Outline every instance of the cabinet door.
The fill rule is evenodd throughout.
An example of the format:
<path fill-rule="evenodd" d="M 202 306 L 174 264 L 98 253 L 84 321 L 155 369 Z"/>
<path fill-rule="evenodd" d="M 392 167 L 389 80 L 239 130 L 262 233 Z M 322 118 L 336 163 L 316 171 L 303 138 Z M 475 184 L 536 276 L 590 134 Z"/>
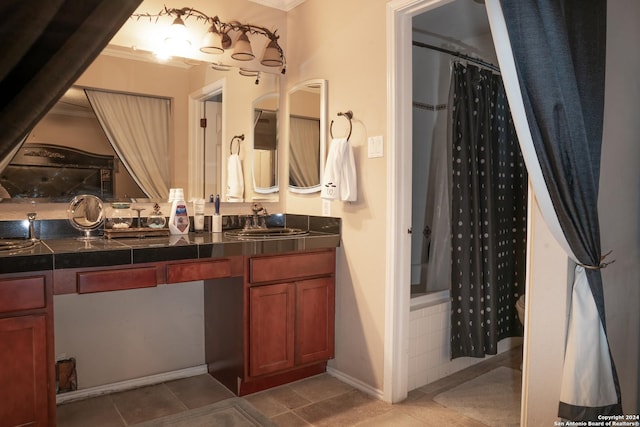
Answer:
<path fill-rule="evenodd" d="M 295 316 L 295 285 L 291 283 L 250 287 L 249 321 L 250 363 L 249 370 L 250 376 L 258 376 L 294 367 L 294 338 Z"/>
<path fill-rule="evenodd" d="M 47 380 L 46 321 L 44 316 L 37 315 L 0 319 L 0 426 L 46 426 L 48 417 Z"/>
<path fill-rule="evenodd" d="M 296 306 L 295 361 L 297 365 L 331 359 L 334 355 L 334 321 L 335 305 L 334 281 L 333 276 L 297 282 L 296 295 Z"/>

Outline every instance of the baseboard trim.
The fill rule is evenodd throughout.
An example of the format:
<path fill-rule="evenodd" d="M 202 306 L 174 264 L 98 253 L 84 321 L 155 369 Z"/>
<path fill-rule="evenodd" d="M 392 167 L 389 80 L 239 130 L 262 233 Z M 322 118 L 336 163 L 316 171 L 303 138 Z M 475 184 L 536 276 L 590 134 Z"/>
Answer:
<path fill-rule="evenodd" d="M 384 400 L 383 390 L 376 389 L 365 383 L 342 372 L 330 367 L 327 367 L 327 373 L 332 376 L 375 398 L 380 400 Z"/>
<path fill-rule="evenodd" d="M 194 376 L 207 373 L 207 364 L 144 377 L 83 389 L 56 395 L 56 404 L 61 404 L 75 401 L 128 390 L 141 387 Z"/>

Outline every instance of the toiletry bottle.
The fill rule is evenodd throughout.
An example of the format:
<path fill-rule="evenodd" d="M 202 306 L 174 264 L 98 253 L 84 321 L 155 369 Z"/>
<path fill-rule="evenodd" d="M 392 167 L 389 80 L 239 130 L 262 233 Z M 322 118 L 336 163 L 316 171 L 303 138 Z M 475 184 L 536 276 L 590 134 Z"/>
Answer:
<path fill-rule="evenodd" d="M 204 227 L 205 199 L 196 199 L 193 201 L 194 213 L 194 231 L 203 231 Z"/>
<path fill-rule="evenodd" d="M 184 194 L 183 189 L 177 188 L 175 191 L 175 195 L 172 204 L 169 222 L 169 229 L 171 234 L 187 234 L 189 231 L 189 226 L 190 222 L 187 209 L 187 205 L 184 199 Z"/>
<path fill-rule="evenodd" d="M 220 196 L 216 194 L 214 202 L 214 210 L 215 208 L 214 214 L 212 217 L 212 224 L 211 231 L 215 233 L 219 233 L 222 232 L 222 218 L 220 214 Z"/>

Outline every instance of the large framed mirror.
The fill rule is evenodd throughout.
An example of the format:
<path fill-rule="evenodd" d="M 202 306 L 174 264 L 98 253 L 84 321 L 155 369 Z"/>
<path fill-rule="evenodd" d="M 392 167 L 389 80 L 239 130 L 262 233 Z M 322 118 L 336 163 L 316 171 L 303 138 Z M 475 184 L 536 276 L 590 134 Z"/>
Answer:
<path fill-rule="evenodd" d="M 322 174 L 326 153 L 327 111 L 327 81 L 322 79 L 312 79 L 291 87 L 288 94 L 289 116 L 289 191 L 296 193 L 312 193 L 320 191 Z"/>
<path fill-rule="evenodd" d="M 267 94 L 278 96 L 280 89 L 280 78 L 278 74 L 261 73 L 258 84 L 255 77 L 246 77 L 239 74 L 237 68 L 226 71 L 214 70 L 209 64 L 189 63 L 177 60 L 162 63 L 111 48 L 107 48 L 84 73 L 72 88 L 30 133 L 22 147 L 13 158 L 17 163 L 10 167 L 1 166 L 3 171 L 14 169 L 19 170 L 10 177 L 5 174 L 1 178 L 19 181 L 9 185 L 10 190 L 0 196 L 3 203 L 33 200 L 40 202 L 67 202 L 78 194 L 93 194 L 107 201 L 128 199 L 162 201 L 169 196 L 162 191 L 151 197 L 143 191 L 135 174 L 130 174 L 125 164 L 124 152 L 114 149 L 95 116 L 84 92 L 87 88 L 109 93 L 165 100 L 169 106 L 170 124 L 155 127 L 165 133 L 154 140 L 167 139 L 166 164 L 163 168 L 167 188 L 182 187 L 187 198 L 204 198 L 208 201 L 210 194 L 224 194 L 229 144 L 231 136 L 245 134 L 245 139 L 241 142 L 240 153 L 246 183 L 244 200 L 249 201 L 260 197 L 261 192 L 253 190 L 253 132 L 255 100 Z M 194 93 L 194 85 L 212 88 L 201 102 L 209 107 L 218 104 L 219 110 L 208 109 L 209 130 L 217 129 L 219 139 L 206 150 L 192 149 L 188 142 L 189 134 L 203 132 L 202 115 L 190 112 L 189 95 Z M 49 178 L 22 171 L 26 161 L 43 161 L 47 159 L 51 169 L 56 168 Z M 68 189 L 52 193 L 44 187 L 60 182 L 68 185 Z M 270 200 L 278 201 L 277 186 L 271 186 Z M 79 169 L 73 166 L 79 162 L 88 166 Z M 34 178 L 36 182 L 29 182 L 26 177 Z"/>
<path fill-rule="evenodd" d="M 204 35 L 209 35 L 210 24 L 195 16 L 183 17 L 194 49 L 184 49 L 172 58 L 163 61 L 153 54 L 157 43 L 167 42 L 164 33 L 171 25 L 173 17 L 165 16 L 161 20 L 145 18 L 167 8 L 160 0 L 143 0 L 136 11 L 137 15 L 128 21 L 117 31 L 107 47 L 81 75 L 74 85 L 110 92 L 169 99 L 170 105 L 170 123 L 168 131 L 167 165 L 164 172 L 168 174 L 167 185 L 172 188 L 184 188 L 186 198 L 208 198 L 213 193 L 224 194 L 227 178 L 227 163 L 231 141 L 235 136 L 243 135 L 239 154 L 244 174 L 244 202 L 264 197 L 262 190 L 270 191 L 269 201 L 278 201 L 277 185 L 258 184 L 256 192 L 253 185 L 253 142 L 254 104 L 255 100 L 269 93 L 280 93 L 280 78 L 285 71 L 284 64 L 265 64 L 264 59 L 270 44 L 268 38 L 258 34 L 249 34 L 249 39 L 256 56 L 254 60 L 236 60 L 232 57 L 233 47 L 218 55 L 197 48 Z M 196 0 L 188 6 L 226 22 L 251 22 L 271 31 L 286 29 L 286 12 L 261 5 L 249 0 L 226 1 L 216 0 Z M 201 130 L 202 116 L 191 117 L 189 95 L 216 82 L 223 82 L 218 92 L 205 100 L 212 103 L 219 102 L 221 110 L 206 122 L 216 125 L 220 131 L 220 141 L 201 155 L 190 144 L 190 132 L 196 133 Z M 116 183 L 113 190 L 113 198 L 144 198 L 131 189 L 121 192 L 124 186 Z M 99 160 L 118 169 L 127 159 L 117 159 L 123 153 L 111 153 L 109 158 Z M 97 153 L 78 140 L 74 147 L 90 157 Z M 0 187 L 0 197 L 3 203 L 24 201 L 2 192 Z M 12 158 L 0 159 L 0 174 Z M 40 138 L 36 132 L 38 143 L 49 144 L 49 138 Z M 240 34 L 232 33 L 232 45 Z M 62 155 L 51 151 L 51 156 Z M 62 180 L 68 178 L 61 173 Z M 202 185 L 195 185 L 199 179 Z"/>

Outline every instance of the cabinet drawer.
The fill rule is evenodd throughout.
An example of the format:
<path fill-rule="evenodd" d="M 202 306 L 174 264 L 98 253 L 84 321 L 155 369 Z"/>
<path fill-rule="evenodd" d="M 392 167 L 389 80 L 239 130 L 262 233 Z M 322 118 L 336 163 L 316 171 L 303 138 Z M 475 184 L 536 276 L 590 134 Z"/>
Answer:
<path fill-rule="evenodd" d="M 88 293 L 123 290 L 151 287 L 157 286 L 157 276 L 155 267 L 144 267 L 139 268 L 93 271 L 77 273 L 77 289 L 79 294 Z"/>
<path fill-rule="evenodd" d="M 254 283 L 286 280 L 286 281 L 299 278 L 333 274 L 335 270 L 335 251 L 326 251 L 324 252 L 302 253 L 295 254 L 260 257 L 251 258 L 250 263 L 250 282 Z"/>
<path fill-rule="evenodd" d="M 167 265 L 167 283 L 173 283 L 229 277 L 231 277 L 231 262 L 227 259 L 217 260 L 171 264 Z"/>
<path fill-rule="evenodd" d="M 46 289 L 44 276 L 33 276 L 31 277 L 25 277 L 0 280 L 0 313 L 34 309 L 45 308 L 46 304 Z"/>

